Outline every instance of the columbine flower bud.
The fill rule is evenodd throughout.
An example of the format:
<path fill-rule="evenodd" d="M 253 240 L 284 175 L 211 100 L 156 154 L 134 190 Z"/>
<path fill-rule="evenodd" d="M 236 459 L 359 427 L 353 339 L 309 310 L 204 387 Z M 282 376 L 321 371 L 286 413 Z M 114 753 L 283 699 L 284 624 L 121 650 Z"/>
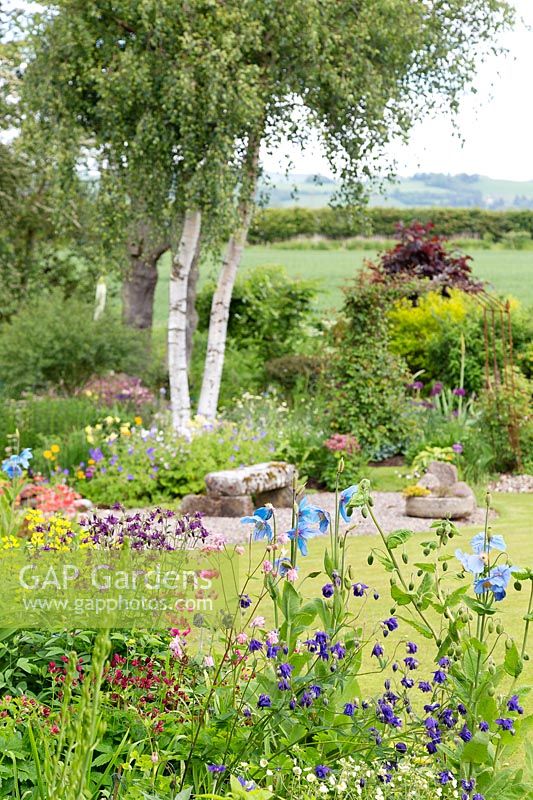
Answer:
<path fill-rule="evenodd" d="M 344 457 L 341 456 L 338 463 L 338 473 L 340 474 L 344 471 L 345 467 L 345 464 Z"/>

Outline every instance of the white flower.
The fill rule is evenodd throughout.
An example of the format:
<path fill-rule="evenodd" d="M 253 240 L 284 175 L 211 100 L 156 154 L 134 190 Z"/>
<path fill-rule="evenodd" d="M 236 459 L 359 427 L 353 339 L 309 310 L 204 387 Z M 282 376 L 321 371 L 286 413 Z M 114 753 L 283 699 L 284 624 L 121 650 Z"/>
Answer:
<path fill-rule="evenodd" d="M 317 781 L 317 777 L 312 773 L 310 773 L 306 776 L 306 780 L 310 783 L 313 783 Z"/>
<path fill-rule="evenodd" d="M 294 766 L 292 771 L 296 776 L 300 776 L 302 773 L 302 769 L 298 766 Z"/>
<path fill-rule="evenodd" d="M 329 793 L 329 789 L 327 785 L 323 783 L 319 786 L 319 792 L 323 794 L 327 794 Z"/>
<path fill-rule="evenodd" d="M 261 759 L 259 763 L 262 768 L 266 768 L 268 765 L 268 760 L 264 759 Z"/>

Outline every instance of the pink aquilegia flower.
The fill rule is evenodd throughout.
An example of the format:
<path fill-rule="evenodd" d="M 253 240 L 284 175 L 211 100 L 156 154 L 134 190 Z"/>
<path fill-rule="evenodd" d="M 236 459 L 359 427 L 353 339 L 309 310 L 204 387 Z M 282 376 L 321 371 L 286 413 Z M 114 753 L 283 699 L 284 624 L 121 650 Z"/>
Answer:
<path fill-rule="evenodd" d="M 286 575 L 287 580 L 291 583 L 293 583 L 297 581 L 298 577 L 298 572 L 296 568 L 291 568 L 293 569 L 289 569 Z"/>
<path fill-rule="evenodd" d="M 265 617 L 263 616 L 256 616 L 258 617 L 254 618 L 250 624 L 252 628 L 256 627 L 260 628 L 264 628 L 266 623 Z"/>

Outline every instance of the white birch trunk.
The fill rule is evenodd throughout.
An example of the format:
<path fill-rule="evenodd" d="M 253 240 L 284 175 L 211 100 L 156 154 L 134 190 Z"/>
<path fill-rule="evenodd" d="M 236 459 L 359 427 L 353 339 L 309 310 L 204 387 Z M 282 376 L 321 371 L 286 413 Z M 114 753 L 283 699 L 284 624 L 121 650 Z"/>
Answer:
<path fill-rule="evenodd" d="M 177 252 L 172 261 L 169 291 L 168 354 L 170 396 L 173 428 L 180 433 L 186 433 L 190 419 L 191 407 L 189 389 L 187 362 L 187 293 L 189 277 L 200 234 L 201 222 L 201 212 L 197 210 L 186 210 L 181 237 Z"/>
<path fill-rule="evenodd" d="M 253 206 L 252 198 L 243 210 L 241 218 L 241 227 L 230 237 L 212 303 L 206 356 L 201 391 L 198 408 L 198 413 L 209 419 L 216 418 L 224 360 L 230 306 L 234 284 L 246 242 Z"/>

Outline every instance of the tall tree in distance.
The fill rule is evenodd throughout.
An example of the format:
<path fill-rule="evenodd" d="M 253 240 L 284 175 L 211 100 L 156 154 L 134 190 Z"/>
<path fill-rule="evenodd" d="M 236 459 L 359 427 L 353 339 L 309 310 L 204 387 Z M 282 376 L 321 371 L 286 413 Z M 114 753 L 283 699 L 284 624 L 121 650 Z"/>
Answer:
<path fill-rule="evenodd" d="M 303 146 L 311 132 L 318 135 L 333 172 L 341 179 L 341 190 L 337 202 L 359 204 L 368 190 L 368 180 L 383 172 L 385 147 L 394 137 L 406 138 L 415 121 L 432 110 L 455 111 L 459 97 L 474 76 L 478 59 L 488 50 L 497 32 L 510 23 L 513 14 L 505 0 L 451 0 L 445 4 L 413 0 L 328 0 L 296 0 L 290 4 L 254 1 L 255 23 L 262 29 L 261 46 L 244 54 L 259 72 L 260 99 L 255 122 L 250 119 L 247 128 L 248 152 L 244 160 L 238 223 L 229 241 L 213 299 L 204 374 L 198 412 L 211 418 L 216 416 L 232 290 L 246 241 L 254 204 L 261 144 L 271 149 L 284 137 Z"/>

